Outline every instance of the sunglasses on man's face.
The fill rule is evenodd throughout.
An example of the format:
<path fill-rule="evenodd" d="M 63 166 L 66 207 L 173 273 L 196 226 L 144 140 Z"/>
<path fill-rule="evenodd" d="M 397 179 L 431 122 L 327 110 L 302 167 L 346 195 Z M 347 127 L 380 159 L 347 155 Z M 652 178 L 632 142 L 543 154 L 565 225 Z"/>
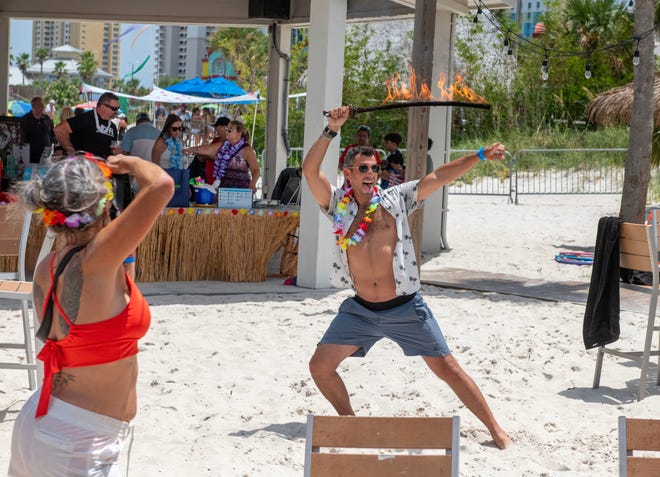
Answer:
<path fill-rule="evenodd" d="M 353 169 L 357 169 L 359 173 L 363 173 L 361 174 L 367 173 L 371 168 L 371 172 L 376 173 L 380 172 L 380 165 L 376 164 L 369 166 L 365 164 L 363 164 L 356 167 L 353 167 Z"/>
<path fill-rule="evenodd" d="M 179 126 L 181 127 L 171 127 L 170 129 L 173 131 L 183 131 L 183 126 Z"/>
<path fill-rule="evenodd" d="M 104 107 L 105 106 L 115 112 L 117 112 L 120 108 L 120 106 L 114 107 L 106 103 L 104 103 Z"/>

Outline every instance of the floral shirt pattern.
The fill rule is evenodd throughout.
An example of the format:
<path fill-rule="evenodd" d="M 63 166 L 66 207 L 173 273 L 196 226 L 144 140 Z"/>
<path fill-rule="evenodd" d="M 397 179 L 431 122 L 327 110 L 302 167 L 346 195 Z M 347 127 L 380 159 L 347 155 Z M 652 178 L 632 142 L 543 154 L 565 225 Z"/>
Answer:
<path fill-rule="evenodd" d="M 417 201 L 418 181 L 416 180 L 386 189 L 379 189 L 380 205 L 395 219 L 397 232 L 397 242 L 393 258 L 393 267 L 397 296 L 412 294 L 420 289 L 419 273 L 411 234 L 407 217 L 424 203 Z M 353 279 L 348 267 L 347 251 L 338 246 L 334 246 L 330 281 L 333 286 L 341 288 L 346 288 L 350 287 L 355 290 Z M 332 222 L 337 204 L 343 198 L 345 191 L 333 186 L 329 208 L 322 211 Z M 352 200 L 347 204 L 347 212 L 344 217 L 343 230 L 349 229 L 357 213 L 358 207 L 356 201 Z"/>

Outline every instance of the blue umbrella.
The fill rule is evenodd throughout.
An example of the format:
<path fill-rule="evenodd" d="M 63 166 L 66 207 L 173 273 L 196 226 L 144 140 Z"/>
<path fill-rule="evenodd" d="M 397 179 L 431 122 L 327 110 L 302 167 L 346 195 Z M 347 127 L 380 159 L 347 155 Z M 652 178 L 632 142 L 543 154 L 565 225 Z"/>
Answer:
<path fill-rule="evenodd" d="M 12 111 L 13 116 L 18 117 L 24 116 L 26 114 L 31 111 L 32 108 L 30 103 L 23 101 L 18 100 L 8 101 L 8 109 Z"/>
<path fill-rule="evenodd" d="M 247 93 L 239 86 L 235 83 L 222 77 L 217 77 L 203 81 L 198 77 L 186 80 L 170 86 L 164 89 L 174 92 L 203 97 L 223 98 L 243 95 Z"/>

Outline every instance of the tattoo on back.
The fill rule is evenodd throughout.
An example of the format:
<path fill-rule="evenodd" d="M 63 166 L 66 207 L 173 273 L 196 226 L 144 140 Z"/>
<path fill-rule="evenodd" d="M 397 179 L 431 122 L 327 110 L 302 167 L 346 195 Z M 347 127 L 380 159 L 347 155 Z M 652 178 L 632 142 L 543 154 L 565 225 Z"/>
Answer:
<path fill-rule="evenodd" d="M 34 309 L 38 312 L 38 316 L 40 316 L 43 309 L 45 295 L 43 289 L 37 284 L 33 282 L 33 291 Z M 41 318 L 43 319 L 43 315 Z"/>
<path fill-rule="evenodd" d="M 79 254 L 76 254 L 70 261 L 65 270 L 62 276 L 62 283 L 67 285 L 62 287 L 61 300 L 62 309 L 72 323 L 76 322 L 78 315 L 82 290 L 83 280 L 82 265 L 82 261 Z M 70 328 L 64 318 L 60 317 L 60 327 L 66 334 Z"/>

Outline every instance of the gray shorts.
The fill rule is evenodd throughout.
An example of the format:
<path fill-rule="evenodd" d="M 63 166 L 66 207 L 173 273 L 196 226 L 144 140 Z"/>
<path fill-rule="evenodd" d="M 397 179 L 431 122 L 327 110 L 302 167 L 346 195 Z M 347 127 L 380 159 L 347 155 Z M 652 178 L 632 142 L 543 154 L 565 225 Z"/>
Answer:
<path fill-rule="evenodd" d="M 447 356 L 451 353 L 438 324 L 420 293 L 416 293 L 414 297 L 406 303 L 386 310 L 373 311 L 363 306 L 353 297 L 345 299 L 341 304 L 337 315 L 318 344 L 333 344 L 352 345 L 361 347 L 351 356 L 364 357 L 375 343 L 386 336 L 399 345 L 406 356 L 416 356 L 420 355 L 432 357 Z"/>

